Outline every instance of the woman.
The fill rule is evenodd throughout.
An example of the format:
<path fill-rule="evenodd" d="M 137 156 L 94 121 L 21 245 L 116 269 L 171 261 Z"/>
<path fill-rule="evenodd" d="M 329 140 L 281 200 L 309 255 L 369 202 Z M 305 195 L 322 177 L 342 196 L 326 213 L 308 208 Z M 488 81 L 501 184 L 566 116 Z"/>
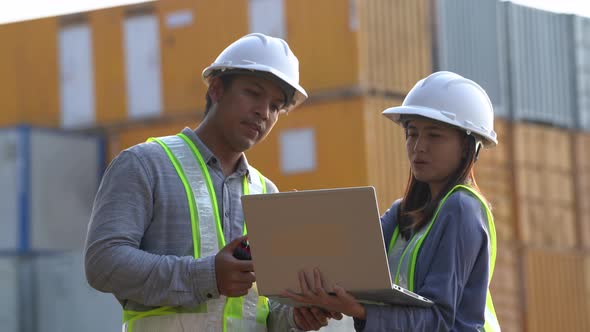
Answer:
<path fill-rule="evenodd" d="M 477 83 L 450 72 L 437 72 L 418 82 L 405 98 L 402 106 L 387 109 L 382 113 L 405 129 L 407 155 L 411 166 L 410 179 L 403 198 L 396 201 L 381 219 L 382 226 L 393 282 L 432 300 L 436 304 L 429 308 L 361 304 L 340 287 L 335 287 L 335 295 L 328 295 L 321 285 L 320 271 L 316 269 L 313 280 L 306 280 L 305 275 L 300 273 L 301 295 L 289 291 L 284 294 L 295 300 L 355 317 L 355 328 L 360 331 L 500 331 L 488 288 L 493 272 L 496 250 L 495 227 L 487 202 L 479 192 L 473 173 L 474 164 L 482 147 L 493 147 L 498 143 L 493 128 L 493 107 L 485 91 Z"/>

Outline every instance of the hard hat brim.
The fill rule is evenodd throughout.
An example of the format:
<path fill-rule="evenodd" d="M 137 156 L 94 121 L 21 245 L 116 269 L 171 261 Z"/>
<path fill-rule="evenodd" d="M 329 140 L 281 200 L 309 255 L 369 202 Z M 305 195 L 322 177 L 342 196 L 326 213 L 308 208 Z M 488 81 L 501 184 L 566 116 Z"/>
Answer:
<path fill-rule="evenodd" d="M 287 112 L 295 108 L 305 101 L 308 97 L 307 93 L 303 87 L 289 79 L 282 73 L 274 69 L 264 65 L 255 64 L 231 66 L 219 65 L 213 64 L 203 70 L 202 75 L 203 82 L 208 86 L 209 84 L 209 80 L 216 71 L 223 72 L 235 70 L 241 71 L 245 70 L 255 72 L 267 73 L 270 74 L 294 89 L 294 94 L 290 105 L 285 106 Z"/>
<path fill-rule="evenodd" d="M 494 131 L 492 136 L 485 132 L 478 130 L 475 128 L 471 129 L 467 129 L 454 118 L 454 114 L 440 111 L 432 108 L 411 106 L 398 106 L 386 109 L 382 113 L 384 116 L 403 127 L 402 118 L 405 115 L 413 115 L 420 116 L 448 124 L 463 130 L 468 130 L 476 134 L 482 138 L 485 146 L 487 148 L 495 147 L 498 142 Z"/>

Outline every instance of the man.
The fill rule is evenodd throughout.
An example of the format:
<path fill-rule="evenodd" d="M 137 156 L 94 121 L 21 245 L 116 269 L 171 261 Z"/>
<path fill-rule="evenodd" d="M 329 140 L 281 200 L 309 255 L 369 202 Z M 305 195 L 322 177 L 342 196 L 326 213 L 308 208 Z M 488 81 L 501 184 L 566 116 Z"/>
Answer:
<path fill-rule="evenodd" d="M 243 153 L 266 137 L 282 113 L 292 110 L 308 97 L 299 83 L 298 61 L 285 41 L 257 33 L 245 36 L 228 46 L 201 75 L 208 86 L 205 118 L 195 131 L 186 128 L 178 135 L 154 139 L 127 149 L 112 161 L 104 176 L 95 200 L 86 243 L 85 266 L 89 284 L 100 291 L 113 293 L 123 306 L 124 331 L 253 331 L 301 329 L 314 330 L 327 324 L 327 314 L 318 309 L 294 309 L 257 296 L 252 261 L 235 259 L 233 253 L 244 239 L 245 230 L 240 195 L 251 193 L 277 192 L 276 186 L 249 165 Z"/>

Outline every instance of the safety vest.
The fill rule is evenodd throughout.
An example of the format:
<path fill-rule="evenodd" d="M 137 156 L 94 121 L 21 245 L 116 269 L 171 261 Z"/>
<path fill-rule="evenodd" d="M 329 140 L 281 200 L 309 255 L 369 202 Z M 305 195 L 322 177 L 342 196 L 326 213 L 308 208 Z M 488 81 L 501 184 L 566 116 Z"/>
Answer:
<path fill-rule="evenodd" d="M 269 312 L 268 298 L 258 296 L 255 283 L 246 296 L 240 297 L 229 297 L 221 296 L 217 299 L 208 300 L 194 308 L 186 308 L 166 306 L 143 312 L 123 310 L 123 331 L 131 332 L 202 331 L 267 331 L 266 323 Z M 151 138 L 147 141 L 158 143 L 163 148 L 174 167 L 184 187 L 188 201 L 195 259 L 214 255 L 225 246 L 225 239 L 222 230 L 217 201 L 212 181 L 205 162 L 198 149 L 186 135 L 180 133 L 177 135 L 158 138 Z M 249 167 L 252 184 L 248 183 L 246 175 L 243 180 L 243 195 L 267 192 L 264 177 L 254 167 Z M 244 235 L 247 227 L 244 225 Z"/>
<path fill-rule="evenodd" d="M 472 188 L 464 185 L 457 185 L 446 194 L 439 204 L 430 223 L 410 238 L 399 259 L 394 279 L 394 283 L 410 290 L 414 292 L 415 273 L 417 258 L 422 245 L 433 225 L 442 207 L 450 195 L 456 191 L 461 190 L 466 190 L 474 195 L 480 201 L 486 212 L 487 218 L 487 222 L 485 226 L 485 230 L 488 237 L 489 261 L 489 271 L 488 288 L 486 298 L 485 321 L 483 331 L 492 332 L 501 332 L 493 304 L 489 287 L 494 270 L 496 257 L 496 233 L 492 214 L 483 197 L 476 191 Z M 399 236 L 399 226 L 396 226 L 389 245 L 388 250 L 389 255 L 393 255 L 395 243 Z"/>

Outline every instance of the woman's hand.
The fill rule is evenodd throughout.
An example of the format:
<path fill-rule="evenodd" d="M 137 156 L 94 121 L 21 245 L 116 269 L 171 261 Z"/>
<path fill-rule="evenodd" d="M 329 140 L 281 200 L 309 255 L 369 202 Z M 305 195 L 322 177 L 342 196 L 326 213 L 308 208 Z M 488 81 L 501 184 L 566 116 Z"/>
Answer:
<path fill-rule="evenodd" d="M 303 270 L 298 273 L 301 292 L 301 295 L 289 290 L 282 293 L 282 295 L 301 303 L 319 307 L 331 312 L 341 313 L 353 317 L 360 319 L 366 319 L 366 312 L 365 307 L 349 294 L 342 288 L 336 285 L 334 287 L 334 294 L 328 294 L 322 285 L 321 272 L 316 268 L 313 272 L 312 280 L 308 281 Z"/>
<path fill-rule="evenodd" d="M 324 326 L 328 325 L 328 320 L 331 318 L 339 320 L 342 318 L 342 314 L 338 313 L 328 312 L 320 308 L 314 307 L 297 307 L 293 309 L 294 320 L 299 330 L 312 331 L 318 330 Z"/>

